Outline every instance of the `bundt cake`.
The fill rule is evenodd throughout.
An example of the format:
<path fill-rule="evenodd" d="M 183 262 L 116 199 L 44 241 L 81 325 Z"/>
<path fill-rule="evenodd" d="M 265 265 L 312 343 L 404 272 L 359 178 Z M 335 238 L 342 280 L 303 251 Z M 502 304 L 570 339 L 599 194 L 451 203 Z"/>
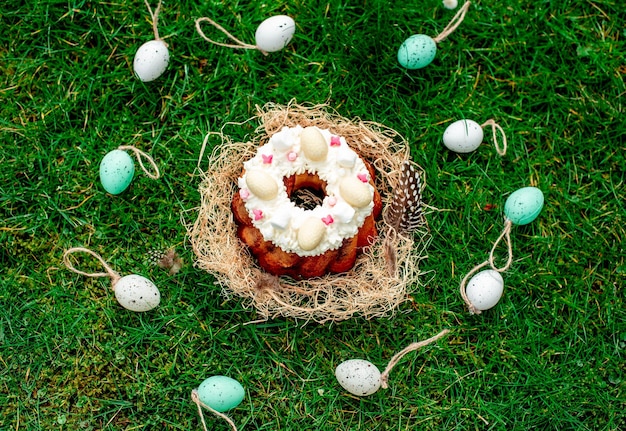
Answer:
<path fill-rule="evenodd" d="M 377 234 L 375 223 L 382 210 L 381 197 L 374 184 L 375 172 L 371 165 L 349 147 L 344 137 L 333 135 L 328 129 L 296 126 L 283 128 L 272 136 L 266 144 L 259 147 L 254 157 L 244 163 L 242 176 L 238 179 L 238 192 L 234 194 L 231 207 L 237 227 L 237 235 L 249 248 L 261 267 L 270 274 L 291 276 L 296 279 L 318 277 L 330 273 L 348 272 L 354 265 L 359 251 L 370 244 Z"/>

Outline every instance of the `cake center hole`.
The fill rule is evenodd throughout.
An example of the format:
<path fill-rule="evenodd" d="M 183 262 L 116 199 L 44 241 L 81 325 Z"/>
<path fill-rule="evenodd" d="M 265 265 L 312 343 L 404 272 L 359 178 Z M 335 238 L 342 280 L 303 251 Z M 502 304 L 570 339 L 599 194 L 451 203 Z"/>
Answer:
<path fill-rule="evenodd" d="M 321 206 L 325 195 L 324 190 L 312 187 L 303 187 L 298 189 L 294 190 L 291 196 L 291 200 L 296 206 L 305 210 L 312 210 L 318 206 Z"/>

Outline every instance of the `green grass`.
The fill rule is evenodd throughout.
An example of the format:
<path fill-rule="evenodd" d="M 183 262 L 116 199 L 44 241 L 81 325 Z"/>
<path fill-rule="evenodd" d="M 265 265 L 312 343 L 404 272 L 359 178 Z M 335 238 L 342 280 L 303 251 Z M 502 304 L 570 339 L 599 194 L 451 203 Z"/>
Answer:
<path fill-rule="evenodd" d="M 404 71 L 395 60 L 398 45 L 412 33 L 439 34 L 453 15 L 436 0 L 421 1 L 239 2 L 164 2 L 159 29 L 171 47 L 172 65 L 157 82 L 144 84 L 132 76 L 134 50 L 153 36 L 144 2 L 0 1 L 0 430 L 178 430 L 201 429 L 189 392 L 213 374 L 227 374 L 244 384 L 247 399 L 229 414 L 242 430 L 617 430 L 626 428 L 626 352 L 625 173 L 626 17 L 621 0 L 475 2 L 458 30 L 441 44 L 434 63 L 420 71 Z M 437 209 L 427 216 L 433 237 L 423 269 L 430 274 L 394 318 L 321 325 L 282 319 L 246 326 L 258 316 L 235 299 L 225 300 L 211 275 L 196 269 L 181 218 L 189 219 L 199 203 L 197 161 L 205 133 L 254 116 L 256 105 L 291 101 L 331 104 L 342 116 L 379 122 L 400 132 L 412 144 L 412 156 L 426 171 L 425 202 Z M 531 184 L 544 191 L 547 205 L 534 223 L 512 229 L 514 261 L 505 278 L 505 296 L 495 308 L 479 316 L 469 316 L 457 291 L 460 280 L 471 267 L 483 261 L 501 229 L 504 200 L 513 191 Z M 120 308 L 109 289 L 109 281 L 72 274 L 61 262 L 64 249 L 83 245 L 99 253 L 121 274 L 139 273 L 155 281 L 164 296 L 159 309 L 139 315 Z M 252 42 L 257 24 L 279 12 L 295 17 L 298 31 L 287 50 L 264 57 L 257 52 L 214 47 L 200 39 L 193 26 L 195 18 L 209 15 L 246 42 Z M 406 357 L 390 376 L 390 387 L 362 400 L 349 395 L 334 381 L 333 368 L 344 360 L 363 357 L 383 368 L 394 353 L 413 341 L 430 337 L 445 327 L 453 331 L 446 339 Z M 130 143 L 153 155 L 164 175 L 158 182 L 138 173 L 129 189 L 118 197 L 105 194 L 98 180 L 98 164 L 106 152 Z M 440 142 L 446 125 L 459 118 L 496 119 L 508 133 L 509 153 L 501 159 L 489 144 L 464 157 L 447 151 Z M 175 247 L 186 263 L 176 276 L 148 262 L 148 251 Z M 234 139 L 246 139 L 257 124 L 227 127 L 223 131 Z M 209 429 L 228 430 L 227 424 L 208 414 Z M 99 271 L 98 264 L 85 258 L 83 269 Z"/>

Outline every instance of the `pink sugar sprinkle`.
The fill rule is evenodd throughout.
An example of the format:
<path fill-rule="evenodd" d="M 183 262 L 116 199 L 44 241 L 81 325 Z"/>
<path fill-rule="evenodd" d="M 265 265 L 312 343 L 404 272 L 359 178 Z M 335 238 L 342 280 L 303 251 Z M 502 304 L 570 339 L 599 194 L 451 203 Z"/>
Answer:
<path fill-rule="evenodd" d="M 273 155 L 266 155 L 262 154 L 263 163 L 266 164 L 271 164 L 273 159 Z"/>
<path fill-rule="evenodd" d="M 330 146 L 340 146 L 341 144 L 340 138 L 341 137 L 337 136 L 332 135 L 330 141 Z"/>
<path fill-rule="evenodd" d="M 255 221 L 257 221 L 263 218 L 264 215 L 263 214 L 262 210 L 256 209 L 254 209 L 253 212 Z"/>
<path fill-rule="evenodd" d="M 365 183 L 367 183 L 369 181 L 368 176 L 367 174 L 361 173 L 357 175 L 358 179 Z"/>
<path fill-rule="evenodd" d="M 250 196 L 250 191 L 244 188 L 245 189 L 240 189 L 239 194 L 240 192 L 240 197 L 245 200 L 246 199 Z"/>
<path fill-rule="evenodd" d="M 327 200 L 328 205 L 332 207 L 334 207 L 335 206 L 337 202 L 337 198 L 333 196 L 329 196 Z"/>
<path fill-rule="evenodd" d="M 327 225 L 327 226 L 333 223 L 334 221 L 333 217 L 330 215 L 327 216 L 322 218 L 323 223 Z"/>
<path fill-rule="evenodd" d="M 293 151 L 292 151 L 287 154 L 287 159 L 292 162 L 296 160 L 297 158 L 297 153 Z"/>

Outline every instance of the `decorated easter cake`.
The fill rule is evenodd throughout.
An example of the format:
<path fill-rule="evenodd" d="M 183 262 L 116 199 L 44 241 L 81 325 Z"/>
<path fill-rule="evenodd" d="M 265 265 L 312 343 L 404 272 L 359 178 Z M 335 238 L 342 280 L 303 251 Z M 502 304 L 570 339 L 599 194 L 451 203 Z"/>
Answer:
<path fill-rule="evenodd" d="M 285 127 L 271 136 L 268 142 L 258 148 L 255 155 L 243 164 L 243 171 L 238 180 L 238 189 L 232 200 L 232 211 L 238 227 L 237 235 L 249 248 L 263 269 L 272 275 L 287 275 L 297 279 L 319 277 L 329 273 L 340 273 L 348 271 L 354 266 L 358 252 L 372 243 L 377 234 L 376 221 L 382 210 L 381 197 L 374 184 L 375 170 L 351 148 L 344 137 L 333 134 L 329 129 L 297 126 Z"/>

